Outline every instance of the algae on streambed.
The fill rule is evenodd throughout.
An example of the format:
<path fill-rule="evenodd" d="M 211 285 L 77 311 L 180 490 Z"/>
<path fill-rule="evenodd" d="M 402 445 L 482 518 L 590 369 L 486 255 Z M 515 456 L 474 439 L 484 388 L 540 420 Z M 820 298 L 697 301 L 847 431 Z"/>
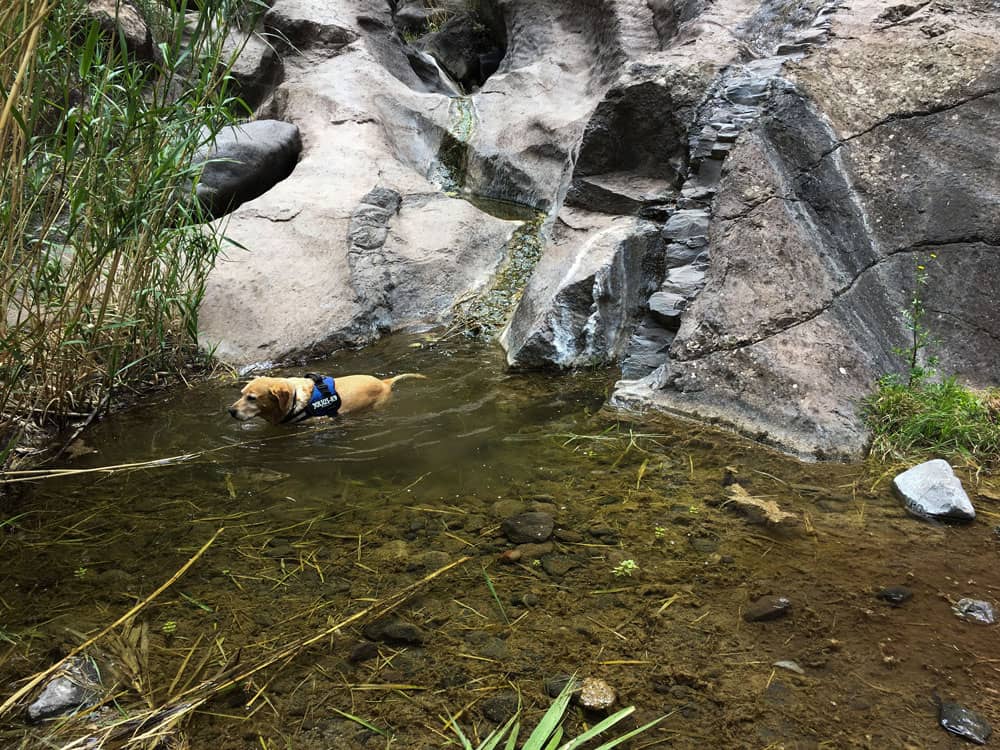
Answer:
<path fill-rule="evenodd" d="M 126 713 L 158 705 L 234 663 L 251 665 L 295 640 L 321 632 L 464 556 L 472 559 L 424 585 L 394 611 L 397 622 L 358 621 L 289 659 L 256 673 L 202 706 L 183 726 L 192 748 L 437 748 L 449 745 L 448 714 L 481 738 L 523 699 L 528 725 L 548 706 L 544 680 L 573 672 L 603 678 L 618 691 L 620 705 L 636 705 L 633 726 L 665 714 L 665 721 L 627 746 L 635 748 L 959 747 L 962 742 L 939 729 L 931 691 L 975 709 L 997 724 L 995 629 L 957 620 L 949 603 L 966 595 L 994 600 L 998 589 L 995 486 L 974 497 L 981 519 L 969 526 L 940 526 L 909 518 L 887 489 L 857 465 L 800 463 L 726 434 L 682 422 L 626 423 L 601 410 L 613 374 L 601 371 L 562 376 L 505 373 L 500 354 L 463 338 L 429 346 L 419 337 L 397 336 L 362 352 L 346 352 L 308 369 L 337 373 L 422 371 L 432 379 L 400 383 L 394 403 L 379 413 L 288 428 L 232 421 L 223 410 L 237 396 L 235 384 L 210 383 L 170 394 L 99 425 L 84 439 L 96 451 L 71 463 L 80 469 L 195 453 L 192 459 L 154 469 L 78 475 L 39 483 L 3 508 L 2 628 L 4 693 L 116 618 L 168 578 L 221 526 L 226 530 L 182 578 L 141 612 L 148 664 L 130 671 L 121 664 L 144 649 L 123 635 L 93 651 L 122 681 L 116 703 Z M 556 520 L 554 538 L 511 555 L 500 524 L 525 509 L 548 514 Z M 779 529 L 756 523 L 727 502 L 732 482 L 803 520 Z M 27 726 L 13 713 L 0 726 L 4 747 L 39 747 L 54 725 Z M 772 622 L 745 622 L 748 603 L 768 593 L 792 600 L 790 614 Z M 897 608 L 875 598 L 877 590 L 896 583 L 915 592 Z M 573 731 L 594 718 L 574 710 L 567 719 Z M 803 673 L 774 665 L 791 660 Z M 382 735 L 343 714 L 369 721 Z"/>

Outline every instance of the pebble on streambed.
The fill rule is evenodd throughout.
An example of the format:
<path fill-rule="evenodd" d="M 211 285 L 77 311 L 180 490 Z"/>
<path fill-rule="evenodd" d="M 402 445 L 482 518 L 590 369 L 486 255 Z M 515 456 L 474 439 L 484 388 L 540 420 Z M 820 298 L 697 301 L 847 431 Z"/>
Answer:
<path fill-rule="evenodd" d="M 986 719 L 980 714 L 957 703 L 942 701 L 935 695 L 939 708 L 939 723 L 947 731 L 979 745 L 984 745 L 992 734 L 992 728 Z"/>
<path fill-rule="evenodd" d="M 63 715 L 94 705 L 99 702 L 103 689 L 100 679 L 100 671 L 95 663 L 88 657 L 77 656 L 67 662 L 60 670 L 54 678 L 47 682 L 36 700 L 27 707 L 27 714 L 29 721 L 36 722 Z"/>
<path fill-rule="evenodd" d="M 900 606 L 912 598 L 913 593 L 908 587 L 900 585 L 894 585 L 883 588 L 876 594 L 876 598 L 896 607 Z"/>
<path fill-rule="evenodd" d="M 963 598 L 953 605 L 952 610 L 960 618 L 985 625 L 992 625 L 996 623 L 996 615 L 994 607 L 989 602 L 968 598 Z"/>
<path fill-rule="evenodd" d="M 751 603 L 743 614 L 743 619 L 748 622 L 760 622 L 774 620 L 785 616 L 790 613 L 792 604 L 789 598 L 782 596 L 764 596 Z"/>

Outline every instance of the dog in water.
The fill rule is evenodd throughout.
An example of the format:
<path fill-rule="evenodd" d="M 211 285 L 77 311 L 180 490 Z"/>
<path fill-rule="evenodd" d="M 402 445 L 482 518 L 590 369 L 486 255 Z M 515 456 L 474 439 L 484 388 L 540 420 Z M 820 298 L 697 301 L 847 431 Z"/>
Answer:
<path fill-rule="evenodd" d="M 242 389 L 241 396 L 228 410 L 231 416 L 242 422 L 259 416 L 273 425 L 295 423 L 314 416 L 335 416 L 380 407 L 390 399 L 394 382 L 410 378 L 427 379 L 423 374 L 406 373 L 390 378 L 380 379 L 370 375 L 349 375 L 335 378 L 310 374 L 305 377 L 256 377 Z"/>

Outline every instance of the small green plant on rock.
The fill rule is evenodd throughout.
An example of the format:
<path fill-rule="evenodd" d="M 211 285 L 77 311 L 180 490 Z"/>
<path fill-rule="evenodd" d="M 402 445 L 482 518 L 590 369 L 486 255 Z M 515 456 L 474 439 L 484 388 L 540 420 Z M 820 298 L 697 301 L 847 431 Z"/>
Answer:
<path fill-rule="evenodd" d="M 906 309 L 903 310 L 903 315 L 906 320 L 910 339 L 907 347 L 897 347 L 892 351 L 905 360 L 908 366 L 908 377 L 907 384 L 911 387 L 917 386 L 934 375 L 938 360 L 936 356 L 923 357 L 927 348 L 933 341 L 925 322 L 927 311 L 923 300 L 929 277 L 926 264 L 918 261 L 915 267 L 914 289 Z M 928 263 L 937 259 L 936 254 L 930 253 Z"/>
<path fill-rule="evenodd" d="M 941 456 L 961 459 L 975 465 L 1000 466 L 1000 390 L 977 391 L 960 384 L 955 377 L 937 377 L 938 357 L 927 355 L 927 348 L 935 342 L 926 324 L 927 310 L 923 299 L 930 279 L 927 265 L 938 257 L 932 252 L 927 261 L 916 263 L 914 290 L 907 306 L 902 313 L 907 323 L 909 340 L 907 346 L 892 350 L 906 363 L 905 375 L 890 374 L 878 379 L 875 392 L 863 403 L 863 415 L 872 435 L 871 455 L 883 461 L 908 461 L 922 457 Z"/>

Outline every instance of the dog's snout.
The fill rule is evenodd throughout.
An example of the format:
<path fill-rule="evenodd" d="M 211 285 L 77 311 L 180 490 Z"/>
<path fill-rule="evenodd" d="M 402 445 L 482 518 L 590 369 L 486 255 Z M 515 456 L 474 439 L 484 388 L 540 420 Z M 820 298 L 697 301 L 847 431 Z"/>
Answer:
<path fill-rule="evenodd" d="M 233 417 L 237 417 L 237 410 L 235 406 L 230 406 L 228 409 L 229 414 Z"/>

